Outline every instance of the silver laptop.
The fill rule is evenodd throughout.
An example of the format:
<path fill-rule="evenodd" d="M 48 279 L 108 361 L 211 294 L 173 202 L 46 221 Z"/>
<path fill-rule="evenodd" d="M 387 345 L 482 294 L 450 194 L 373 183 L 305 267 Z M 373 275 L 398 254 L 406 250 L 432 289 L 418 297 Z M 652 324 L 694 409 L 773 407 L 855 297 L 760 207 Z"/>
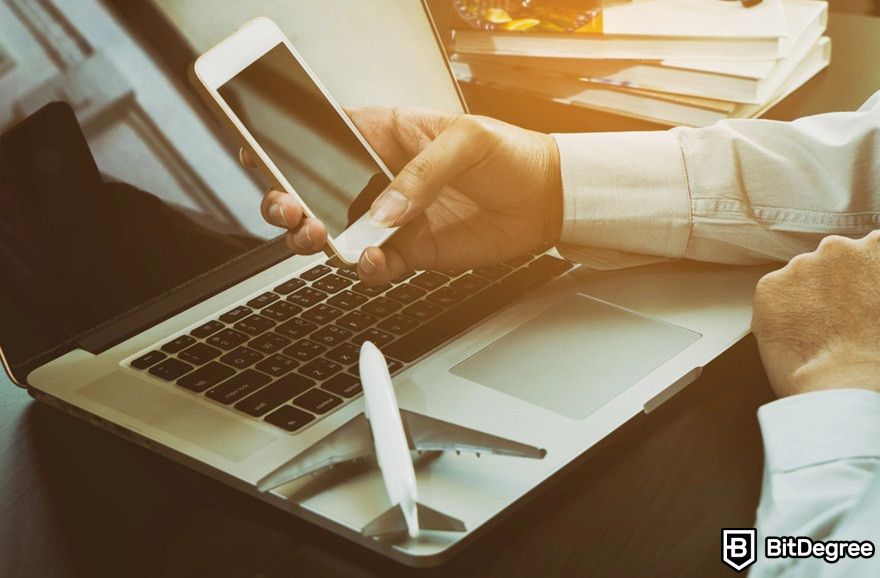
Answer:
<path fill-rule="evenodd" d="M 46 126 L 29 129 L 60 131 L 58 149 L 27 149 L 5 158 L 11 181 L 3 185 L 2 245 L 8 249 L 0 278 L 1 344 L 6 372 L 35 397 L 409 566 L 438 564 L 475 538 L 506 510 L 635 415 L 656 408 L 699 375 L 700 368 L 748 333 L 753 286 L 764 270 L 669 262 L 618 271 L 602 271 L 568 262 L 546 246 L 496 266 L 464 272 L 419 272 L 388 287 L 370 288 L 328 258 L 291 256 L 274 229 L 260 221 L 257 204 L 264 185 L 236 165 L 233 146 L 177 85 L 150 64 L 132 68 L 148 52 L 127 39 L 126 51 L 107 44 L 86 67 L 112 72 L 136 97 L 133 103 L 178 150 L 190 169 L 179 173 L 140 170 L 160 156 L 126 130 L 110 130 L 77 108 L 78 127 L 69 108 L 57 105 L 39 111 Z M 239 24 L 261 14 L 275 19 L 343 105 L 410 105 L 466 111 L 428 13 L 420 3 L 324 1 L 320 3 L 230 3 L 220 15 L 204 0 L 183 3 L 161 0 L 156 6 L 198 53 L 229 34 Z M 356 366 L 358 344 L 369 338 L 389 357 L 401 408 L 546 449 L 543 460 L 449 454 L 416 461 L 420 501 L 465 522 L 467 532 L 425 532 L 417 539 L 393 544 L 362 537 L 361 528 L 389 507 L 379 472 L 370 468 L 295 481 L 266 494 L 256 491 L 256 482 L 364 410 Z M 17 104 L 23 112 L 35 111 L 62 92 L 49 82 Z M 76 195 L 48 197 L 73 181 Z M 6 135 L 27 144 L 27 133 Z"/>

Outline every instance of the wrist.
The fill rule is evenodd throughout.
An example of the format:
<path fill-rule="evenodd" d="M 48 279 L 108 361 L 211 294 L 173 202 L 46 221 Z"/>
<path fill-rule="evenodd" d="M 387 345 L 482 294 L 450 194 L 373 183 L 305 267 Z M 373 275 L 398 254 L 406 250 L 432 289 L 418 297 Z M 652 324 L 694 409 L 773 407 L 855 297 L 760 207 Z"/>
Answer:
<path fill-rule="evenodd" d="M 791 390 L 786 394 L 803 393 L 833 389 L 862 389 L 880 392 L 880 353 L 873 351 L 846 350 L 841 347 L 824 351 L 799 367 L 792 373 Z"/>

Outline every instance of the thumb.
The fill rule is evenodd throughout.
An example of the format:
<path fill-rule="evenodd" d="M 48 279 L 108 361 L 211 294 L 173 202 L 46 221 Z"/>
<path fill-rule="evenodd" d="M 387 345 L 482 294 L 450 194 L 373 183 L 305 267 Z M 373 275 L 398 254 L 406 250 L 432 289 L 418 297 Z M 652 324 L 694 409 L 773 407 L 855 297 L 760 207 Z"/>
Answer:
<path fill-rule="evenodd" d="M 419 214 L 432 203 L 444 186 L 477 162 L 480 150 L 473 126 L 468 117 L 461 116 L 456 119 L 415 157 L 407 163 L 386 189 L 372 204 L 370 211 L 370 221 L 377 226 L 389 227 L 403 225 Z"/>

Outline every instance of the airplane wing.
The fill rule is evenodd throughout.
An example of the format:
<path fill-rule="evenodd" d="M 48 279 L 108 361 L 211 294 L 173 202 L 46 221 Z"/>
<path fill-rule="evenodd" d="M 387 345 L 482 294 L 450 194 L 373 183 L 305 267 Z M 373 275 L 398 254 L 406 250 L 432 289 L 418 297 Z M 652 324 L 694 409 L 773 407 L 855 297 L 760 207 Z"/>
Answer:
<path fill-rule="evenodd" d="M 372 435 L 369 424 L 364 414 L 359 414 L 316 443 L 306 449 L 257 482 L 258 491 L 266 492 L 304 476 L 338 464 L 372 456 L 374 452 Z"/>
<path fill-rule="evenodd" d="M 546 450 L 444 421 L 407 410 L 401 409 L 400 413 L 411 450 L 420 451 L 464 451 L 478 453 L 492 453 L 502 455 L 542 459 L 546 454 Z"/>

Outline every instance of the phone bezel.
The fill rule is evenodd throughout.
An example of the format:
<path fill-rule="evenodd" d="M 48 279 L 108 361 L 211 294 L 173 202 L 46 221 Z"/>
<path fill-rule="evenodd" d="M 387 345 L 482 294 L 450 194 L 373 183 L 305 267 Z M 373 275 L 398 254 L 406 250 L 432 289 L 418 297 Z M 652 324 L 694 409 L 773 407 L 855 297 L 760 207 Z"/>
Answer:
<path fill-rule="evenodd" d="M 193 68 L 195 79 L 201 86 L 200 92 L 229 128 L 235 132 L 254 160 L 280 188 L 297 199 L 307 216 L 320 219 L 300 196 L 219 93 L 219 88 L 280 43 L 284 44 L 298 63 L 389 179 L 395 177 L 309 66 L 274 21 L 265 17 L 259 17 L 245 24 L 231 35 L 196 59 Z M 379 246 L 395 233 L 398 227 L 378 228 L 368 224 L 368 215 L 364 215 L 335 237 L 328 233 L 327 252 L 335 255 L 351 266 L 357 262 L 363 250 L 372 245 Z"/>

